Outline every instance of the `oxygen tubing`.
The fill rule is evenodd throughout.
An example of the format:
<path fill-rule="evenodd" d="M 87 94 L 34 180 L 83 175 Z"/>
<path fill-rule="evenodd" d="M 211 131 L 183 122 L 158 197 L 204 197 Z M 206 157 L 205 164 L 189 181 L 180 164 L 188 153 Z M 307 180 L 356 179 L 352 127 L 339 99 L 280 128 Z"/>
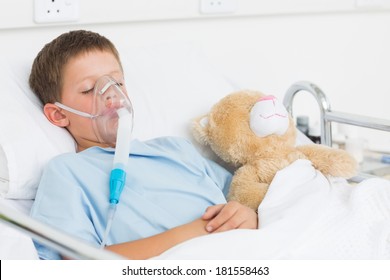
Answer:
<path fill-rule="evenodd" d="M 111 229 L 111 226 L 116 213 L 117 205 L 120 201 L 120 197 L 124 187 L 126 179 L 126 173 L 125 169 L 127 165 L 129 157 L 131 136 L 132 126 L 132 115 L 129 111 L 124 108 L 117 109 L 117 112 L 119 117 L 118 122 L 117 138 L 114 159 L 113 164 L 113 168 L 110 175 L 110 194 L 109 201 L 110 203 L 107 214 L 107 223 L 103 238 L 101 245 L 101 248 L 104 248 L 107 242 L 108 235 Z"/>

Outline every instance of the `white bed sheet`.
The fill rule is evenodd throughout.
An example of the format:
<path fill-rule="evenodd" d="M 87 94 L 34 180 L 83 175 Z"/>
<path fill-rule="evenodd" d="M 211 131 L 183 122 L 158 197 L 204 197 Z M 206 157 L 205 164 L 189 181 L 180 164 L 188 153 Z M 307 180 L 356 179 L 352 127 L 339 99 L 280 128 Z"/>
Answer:
<path fill-rule="evenodd" d="M 154 259 L 390 259 L 390 181 L 383 179 L 369 179 L 357 185 L 351 185 L 343 179 L 327 179 L 312 167 L 310 162 L 306 160 L 298 160 L 288 167 L 278 172 L 272 183 L 266 196 L 259 208 L 260 230 L 238 230 L 204 236 L 180 244 Z"/>

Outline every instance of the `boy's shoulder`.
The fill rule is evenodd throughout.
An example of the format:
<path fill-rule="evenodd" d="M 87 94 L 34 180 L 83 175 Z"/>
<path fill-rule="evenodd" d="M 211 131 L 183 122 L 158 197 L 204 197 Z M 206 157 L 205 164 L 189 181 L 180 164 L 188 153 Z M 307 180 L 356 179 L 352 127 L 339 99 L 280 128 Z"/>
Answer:
<path fill-rule="evenodd" d="M 193 158 L 195 161 L 199 156 L 199 152 L 190 140 L 182 137 L 170 136 L 164 136 L 142 141 L 137 140 L 133 140 L 132 145 L 130 148 L 130 152 L 132 155 L 145 156 L 159 156 L 173 158 L 177 158 L 178 160 L 182 160 L 185 158 Z"/>
<path fill-rule="evenodd" d="M 170 150 L 191 151 L 195 150 L 195 148 L 192 142 L 188 139 L 182 137 L 172 136 L 165 136 L 161 137 L 158 137 L 141 142 L 145 145 L 151 148 L 151 149 L 166 150 Z"/>
<path fill-rule="evenodd" d="M 143 143 L 150 144 L 154 144 L 154 143 L 162 145 L 167 145 L 171 144 L 174 145 L 178 144 L 183 145 L 192 145 L 191 141 L 183 137 L 173 136 L 160 136 L 162 137 L 158 137 L 143 141 L 145 142 Z"/>
<path fill-rule="evenodd" d="M 88 160 L 91 158 L 95 158 L 96 154 L 107 153 L 114 153 L 113 149 L 105 151 L 104 149 L 97 147 L 92 147 L 80 152 L 69 152 L 60 154 L 52 158 L 48 163 L 49 167 L 51 165 L 70 165 L 72 166 L 77 165 L 78 162 L 82 162 L 84 160 Z"/>
<path fill-rule="evenodd" d="M 131 154 L 144 155 L 156 155 L 168 153 L 174 153 L 178 152 L 191 154 L 197 151 L 190 140 L 182 137 L 170 136 L 163 136 L 142 141 L 135 139 L 131 142 L 130 152 Z M 89 161 L 100 157 L 100 159 L 113 156 L 116 151 L 112 148 L 91 147 L 81 152 L 74 152 L 64 153 L 56 156 L 49 161 L 48 166 L 68 165 L 74 166 L 83 161 Z"/>
<path fill-rule="evenodd" d="M 79 158 L 79 153 L 73 152 L 69 152 L 61 154 L 60 154 L 56 156 L 49 160 L 49 161 L 45 167 L 47 169 L 54 168 L 52 167 L 58 166 L 62 166 L 66 165 L 70 166 L 74 166 L 76 162 L 75 159 L 78 158 Z"/>

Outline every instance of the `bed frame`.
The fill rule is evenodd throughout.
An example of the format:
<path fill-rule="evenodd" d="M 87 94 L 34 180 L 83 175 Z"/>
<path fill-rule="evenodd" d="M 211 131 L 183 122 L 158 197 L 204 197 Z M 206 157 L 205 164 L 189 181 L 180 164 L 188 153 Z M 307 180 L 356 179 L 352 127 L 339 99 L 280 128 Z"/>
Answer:
<path fill-rule="evenodd" d="M 290 86 L 286 92 L 283 101 L 283 103 L 289 113 L 293 116 L 293 102 L 297 92 L 306 91 L 313 95 L 318 104 L 320 111 L 321 143 L 331 147 L 333 143 L 332 138 L 332 128 L 331 126 L 332 122 L 345 124 L 367 128 L 390 132 L 390 120 L 376 118 L 354 114 L 334 111 L 331 108 L 329 100 L 322 90 L 316 85 L 308 81 L 299 81 Z M 353 182 L 359 182 L 365 179 L 376 176 L 361 172 L 350 180 Z"/>
<path fill-rule="evenodd" d="M 286 91 L 283 103 L 289 113 L 293 116 L 293 110 L 292 110 L 294 98 L 299 91 L 306 91 L 312 94 L 318 103 L 320 109 L 321 139 L 321 143 L 332 147 L 332 138 L 331 123 L 333 122 L 346 124 L 390 132 L 390 120 L 375 118 L 354 114 L 332 111 L 329 100 L 322 90 L 316 85 L 307 81 L 301 81 L 294 84 Z"/>
<path fill-rule="evenodd" d="M 48 246 L 56 249 L 60 253 L 67 256 L 78 259 L 120 259 L 118 255 L 88 245 L 59 231 L 54 229 L 10 208 L 0 204 L 0 222 L 4 222 L 25 233 L 32 238 Z M 303 80 L 292 85 L 287 91 L 283 101 L 284 105 L 291 115 L 293 114 L 292 110 L 294 98 L 298 92 L 303 91 L 310 92 L 316 99 L 320 108 L 321 116 L 321 143 L 332 147 L 332 139 L 331 122 L 340 123 L 386 131 L 390 131 L 390 121 L 386 120 L 352 114 L 337 112 L 331 110 L 329 101 L 327 97 L 317 85 Z M 365 174 L 360 174 L 353 180 L 356 182 L 372 176 Z"/>
<path fill-rule="evenodd" d="M 115 259 L 123 259 L 119 255 L 89 245 L 83 242 L 49 226 L 33 219 L 27 215 L 19 212 L 7 206 L 0 204 L 0 222 L 3 222 L 16 229 L 26 234 L 33 239 L 45 245 L 58 251 L 62 255 L 77 259 L 98 259 L 102 260 Z"/>

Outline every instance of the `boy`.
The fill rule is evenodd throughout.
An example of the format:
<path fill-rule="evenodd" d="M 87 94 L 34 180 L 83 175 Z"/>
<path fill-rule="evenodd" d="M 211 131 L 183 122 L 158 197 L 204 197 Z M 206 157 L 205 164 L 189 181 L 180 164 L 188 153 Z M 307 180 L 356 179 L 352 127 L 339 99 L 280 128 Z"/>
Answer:
<path fill-rule="evenodd" d="M 99 141 L 93 129 L 92 119 L 80 116 L 79 112 L 90 114 L 92 109 L 93 91 L 96 81 L 101 77 L 107 75 L 115 79 L 125 92 L 123 72 L 118 53 L 113 44 L 106 38 L 94 32 L 79 30 L 63 34 L 45 46 L 34 60 L 29 82 L 32 89 L 44 105 L 44 113 L 50 122 L 57 126 L 66 128 L 74 138 L 77 146 L 77 153 L 61 155 L 50 162 L 44 172 L 31 213 L 32 217 L 66 231 L 98 246 L 102 241 L 107 221 L 106 216 L 108 209 L 108 182 L 114 153 L 114 149 Z M 131 259 L 144 259 L 158 255 L 181 242 L 205 234 L 239 228 L 257 228 L 257 214 L 250 209 L 235 202 L 226 203 L 225 197 L 232 175 L 216 164 L 201 157 L 190 143 L 183 139 L 168 137 L 141 142 L 136 140 L 132 141 L 127 170 L 127 179 L 109 236 L 106 248 Z M 60 257 L 49 250 L 38 245 L 41 258 L 55 258 Z"/>

